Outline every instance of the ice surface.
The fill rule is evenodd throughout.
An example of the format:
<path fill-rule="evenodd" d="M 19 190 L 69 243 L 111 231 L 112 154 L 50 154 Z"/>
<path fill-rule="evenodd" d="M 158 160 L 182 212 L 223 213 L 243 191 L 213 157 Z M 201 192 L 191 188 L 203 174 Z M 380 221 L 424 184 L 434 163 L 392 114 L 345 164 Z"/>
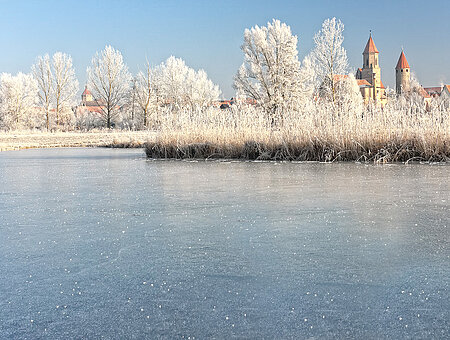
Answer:
<path fill-rule="evenodd" d="M 446 165 L 400 165 L 380 166 L 352 164 L 150 161 L 138 150 L 83 149 L 48 149 L 0 153 L 0 338 L 231 338 L 446 338 L 450 332 L 449 297 L 449 229 L 450 167 Z"/>

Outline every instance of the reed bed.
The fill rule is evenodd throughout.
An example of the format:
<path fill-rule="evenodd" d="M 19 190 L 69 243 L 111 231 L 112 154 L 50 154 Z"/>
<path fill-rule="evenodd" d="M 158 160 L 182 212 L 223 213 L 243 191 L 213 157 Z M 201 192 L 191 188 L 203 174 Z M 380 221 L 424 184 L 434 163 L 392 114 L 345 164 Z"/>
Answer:
<path fill-rule="evenodd" d="M 275 123 L 262 112 L 250 107 L 238 108 L 231 110 L 210 110 L 199 112 L 182 112 L 165 114 L 155 140 L 148 142 L 145 147 L 146 155 L 151 158 L 172 158 L 183 159 L 187 158 L 206 159 L 214 158 L 256 160 L 299 161 L 319 161 L 323 162 L 348 161 L 377 162 L 377 163 L 422 161 L 431 162 L 445 162 L 450 160 L 450 119 L 448 110 L 435 110 L 431 112 L 413 112 L 402 109 L 385 109 L 359 110 L 353 111 L 348 108 L 335 110 L 314 106 L 302 113 L 286 113 L 281 120 Z"/>

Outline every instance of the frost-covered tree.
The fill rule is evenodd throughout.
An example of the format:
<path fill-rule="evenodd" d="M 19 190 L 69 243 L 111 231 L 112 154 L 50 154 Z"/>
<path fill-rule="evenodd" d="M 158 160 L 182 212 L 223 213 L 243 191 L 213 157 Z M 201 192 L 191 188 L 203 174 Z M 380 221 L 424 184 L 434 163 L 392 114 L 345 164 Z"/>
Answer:
<path fill-rule="evenodd" d="M 203 70 L 196 71 L 188 67 L 182 59 L 172 56 L 154 70 L 154 81 L 158 104 L 168 105 L 175 111 L 185 108 L 192 110 L 203 109 L 219 98 L 221 92 L 218 86 L 213 83 L 207 76 L 206 72 Z"/>
<path fill-rule="evenodd" d="M 75 74 L 71 56 L 64 53 L 58 52 L 53 55 L 52 62 L 54 79 L 53 86 L 53 92 L 55 109 L 56 119 L 56 124 L 66 124 L 73 120 L 73 112 L 71 108 L 75 103 L 75 97 L 79 88 L 79 84 Z"/>
<path fill-rule="evenodd" d="M 32 73 L 38 85 L 39 91 L 39 98 L 40 104 L 45 113 L 47 130 L 50 128 L 51 122 L 50 112 L 54 112 L 56 125 L 71 123 L 73 113 L 71 108 L 75 103 L 75 97 L 77 93 L 79 85 L 72 62 L 71 56 L 61 52 L 56 52 L 51 59 L 48 54 L 44 56 L 39 56 L 36 62 L 32 67 Z"/>
<path fill-rule="evenodd" d="M 102 108 L 102 114 L 108 128 L 111 128 L 113 121 L 120 112 L 120 107 L 126 102 L 131 84 L 131 76 L 125 63 L 124 63 L 122 54 L 117 50 L 110 46 L 106 46 L 104 50 L 94 56 L 91 62 L 91 66 L 87 68 L 88 78 L 88 85 L 92 92 L 94 97 Z"/>
<path fill-rule="evenodd" d="M 32 75 L 20 73 L 14 76 L 10 74 L 4 73 L 0 75 L 0 120 L 3 126 L 4 127 L 9 129 L 32 128 L 39 127 L 41 123 L 36 115 L 36 106 L 38 99 L 38 85 Z"/>
<path fill-rule="evenodd" d="M 411 77 L 409 90 L 403 92 L 399 95 L 394 96 L 391 100 L 396 101 L 395 105 L 398 105 L 404 112 L 408 112 L 412 115 L 421 114 L 425 113 L 431 106 L 431 101 L 427 93 L 420 84 L 415 74 L 411 73 Z"/>
<path fill-rule="evenodd" d="M 172 109 L 179 109 L 184 106 L 185 100 L 185 91 L 187 75 L 189 70 L 185 63 L 182 59 L 171 56 L 163 63 L 156 68 L 154 78 L 159 104 L 166 104 L 170 105 Z"/>
<path fill-rule="evenodd" d="M 310 56 L 306 56 L 303 60 L 301 64 L 299 75 L 299 79 L 300 89 L 303 96 L 307 99 L 311 99 L 314 91 L 315 72 L 313 63 Z"/>
<path fill-rule="evenodd" d="M 145 71 L 140 71 L 135 79 L 135 84 L 134 88 L 135 92 L 136 102 L 142 114 L 142 123 L 144 127 L 148 127 L 148 120 L 151 109 L 155 104 L 156 97 L 153 83 L 153 79 L 152 70 L 149 63 L 147 62 Z"/>
<path fill-rule="evenodd" d="M 32 67 L 32 73 L 37 83 L 39 91 L 38 93 L 39 99 L 40 104 L 43 109 L 45 113 L 46 129 L 49 130 L 50 126 L 50 113 L 52 102 L 52 91 L 53 87 L 54 79 L 51 66 L 50 58 L 48 54 L 44 56 L 38 56 L 36 63 Z"/>
<path fill-rule="evenodd" d="M 339 105 L 343 112 L 347 112 L 355 114 L 361 113 L 363 108 L 363 99 L 358 85 L 354 75 L 351 73 L 346 76 L 342 77 L 342 79 L 336 83 L 336 88 L 335 95 L 337 104 Z"/>
<path fill-rule="evenodd" d="M 328 98 L 334 103 L 336 99 L 337 82 L 336 75 L 344 75 L 348 73 L 348 64 L 346 52 L 342 45 L 344 39 L 343 35 L 344 25 L 340 20 L 334 18 L 327 19 L 322 23 L 322 28 L 314 37 L 315 46 L 310 55 L 311 61 L 314 67 L 315 79 L 315 89 L 320 91 L 322 95 Z"/>
<path fill-rule="evenodd" d="M 239 95 L 254 99 L 266 112 L 273 120 L 282 119 L 283 110 L 295 110 L 302 95 L 302 91 L 300 83 L 300 63 L 298 59 L 297 42 L 297 36 L 293 35 L 289 26 L 274 19 L 264 27 L 257 26 L 244 30 L 244 42 L 241 48 L 244 53 L 244 61 L 234 79 L 234 86 Z"/>
<path fill-rule="evenodd" d="M 212 102 L 218 100 L 221 93 L 219 87 L 212 82 L 208 77 L 206 72 L 202 69 L 196 72 L 192 69 L 190 69 L 188 74 L 187 85 L 188 97 L 192 109 L 198 108 L 203 109 L 211 105 Z"/>

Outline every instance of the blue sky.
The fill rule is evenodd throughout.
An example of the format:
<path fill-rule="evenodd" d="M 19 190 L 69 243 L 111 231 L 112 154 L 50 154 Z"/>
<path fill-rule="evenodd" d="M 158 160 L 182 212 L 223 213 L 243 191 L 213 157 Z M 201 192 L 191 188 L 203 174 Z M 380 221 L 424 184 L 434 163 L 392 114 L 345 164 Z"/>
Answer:
<path fill-rule="evenodd" d="M 313 48 L 312 38 L 326 18 L 337 17 L 345 23 L 344 42 L 351 68 L 361 67 L 363 50 L 371 29 L 376 46 L 380 52 L 380 64 L 382 68 L 382 80 L 386 86 L 394 87 L 394 69 L 403 45 L 408 62 L 422 84 L 428 86 L 450 83 L 450 43 L 447 35 L 450 30 L 450 1 L 346 1 L 342 0 L 326 1 L 253 1 L 249 0 L 207 1 L 200 0 L 180 1 L 171 0 L 135 1 L 44 1 L 0 1 L 0 72 L 28 72 L 38 55 L 60 51 L 72 55 L 80 84 L 84 85 L 86 78 L 86 68 L 95 52 L 110 44 L 122 52 L 131 72 L 135 72 L 144 65 L 147 58 L 152 65 L 157 65 L 171 55 L 183 58 L 188 65 L 196 69 L 203 68 L 214 82 L 220 85 L 225 98 L 233 95 L 232 78 L 243 60 L 241 49 L 244 29 L 257 25 L 264 25 L 273 18 L 277 18 L 291 26 L 293 33 L 299 37 L 299 55 L 301 59 Z"/>

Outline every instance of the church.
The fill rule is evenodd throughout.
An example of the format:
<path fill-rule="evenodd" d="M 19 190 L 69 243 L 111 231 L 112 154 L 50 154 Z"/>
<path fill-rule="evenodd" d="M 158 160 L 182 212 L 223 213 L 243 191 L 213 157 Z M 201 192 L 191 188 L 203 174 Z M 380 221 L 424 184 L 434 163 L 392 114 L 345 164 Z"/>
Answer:
<path fill-rule="evenodd" d="M 381 69 L 379 63 L 379 52 L 370 34 L 369 39 L 363 52 L 363 67 L 358 69 L 356 75 L 356 79 L 360 89 L 365 105 L 372 101 L 383 106 L 386 104 L 387 100 L 386 93 L 386 89 L 381 80 Z"/>
<path fill-rule="evenodd" d="M 370 102 L 384 106 L 387 102 L 386 89 L 381 79 L 381 69 L 379 63 L 379 52 L 370 34 L 369 39 L 363 52 L 363 67 L 358 69 L 355 76 L 362 96 L 366 105 Z M 399 95 L 403 93 L 407 93 L 411 91 L 411 69 L 402 48 L 402 50 L 395 69 L 396 87 L 396 93 Z M 424 100 L 426 105 L 430 105 L 431 95 L 419 85 L 419 88 L 414 89 Z"/>
<path fill-rule="evenodd" d="M 85 114 L 90 113 L 102 114 L 104 110 L 105 106 L 103 101 L 100 99 L 95 99 L 92 94 L 90 90 L 88 89 L 86 84 L 84 91 L 81 96 L 81 101 L 79 105 L 75 107 L 75 113 L 77 116 L 81 116 Z"/>

